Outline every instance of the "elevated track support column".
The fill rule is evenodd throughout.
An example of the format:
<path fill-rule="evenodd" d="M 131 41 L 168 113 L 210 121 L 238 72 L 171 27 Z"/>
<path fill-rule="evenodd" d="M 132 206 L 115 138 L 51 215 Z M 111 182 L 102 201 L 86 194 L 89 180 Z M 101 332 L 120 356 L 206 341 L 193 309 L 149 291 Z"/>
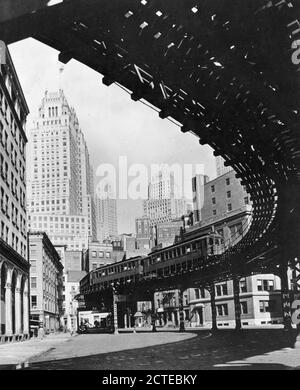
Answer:
<path fill-rule="evenodd" d="M 288 331 L 293 329 L 292 327 L 291 310 L 292 312 L 291 303 L 291 299 L 289 287 L 288 276 L 288 266 L 286 263 L 282 263 L 280 266 L 281 289 L 282 302 L 283 320 L 284 330 Z"/>
<path fill-rule="evenodd" d="M 294 348 L 299 349 L 300 349 L 300 264 L 298 258 L 295 258 L 291 265 L 292 269 L 292 278 L 293 296 L 293 300 L 291 308 L 292 308 L 292 321 L 295 325 L 296 323 L 297 330 L 297 334 L 294 346 Z"/>
<path fill-rule="evenodd" d="M 155 295 L 153 292 L 151 295 L 152 309 L 151 318 L 152 332 L 157 332 L 156 325 L 156 321 L 157 317 L 155 309 Z"/>
<path fill-rule="evenodd" d="M 118 322 L 117 305 L 117 296 L 116 291 L 113 287 L 112 292 L 113 308 L 113 312 L 114 330 L 114 334 L 118 334 Z"/>
<path fill-rule="evenodd" d="M 179 317 L 180 321 L 179 326 L 179 330 L 180 332 L 184 332 L 185 330 L 184 313 L 183 298 L 183 294 L 184 290 L 183 288 L 179 288 L 178 292 L 179 308 Z"/>
<path fill-rule="evenodd" d="M 217 322 L 217 315 L 215 297 L 215 286 L 214 282 L 210 283 L 208 290 L 209 289 L 211 301 L 211 310 L 212 322 L 212 326 L 211 331 L 214 332 L 218 331 Z"/>
<path fill-rule="evenodd" d="M 240 294 L 240 286 L 239 279 L 238 275 L 234 275 L 233 278 L 233 292 L 234 298 L 235 316 L 235 320 L 236 324 L 235 329 L 236 331 L 240 331 L 242 328 L 241 317 L 241 313 Z"/>

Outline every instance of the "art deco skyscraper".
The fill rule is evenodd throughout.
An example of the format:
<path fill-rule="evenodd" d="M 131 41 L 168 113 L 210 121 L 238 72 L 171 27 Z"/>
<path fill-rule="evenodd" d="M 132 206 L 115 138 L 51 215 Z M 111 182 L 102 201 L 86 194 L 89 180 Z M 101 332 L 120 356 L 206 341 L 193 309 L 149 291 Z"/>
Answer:
<path fill-rule="evenodd" d="M 174 219 L 179 218 L 187 212 L 187 204 L 184 198 L 177 199 L 175 196 L 175 182 L 173 174 L 165 175 L 161 172 L 159 174 L 152 178 L 148 188 L 148 199 L 143 201 L 144 215 L 150 219 L 150 226 L 153 227 L 160 223 L 171 221 Z"/>
<path fill-rule="evenodd" d="M 27 202 L 29 214 L 29 229 L 34 230 L 45 230 L 54 244 L 65 244 L 71 249 L 79 249 L 86 248 L 88 244 L 88 237 L 93 235 L 90 211 L 91 207 L 93 189 L 91 188 L 89 155 L 86 143 L 75 111 L 68 103 L 63 91 L 50 93 L 46 91 L 39 109 L 39 114 L 29 135 L 28 182 L 28 195 Z"/>

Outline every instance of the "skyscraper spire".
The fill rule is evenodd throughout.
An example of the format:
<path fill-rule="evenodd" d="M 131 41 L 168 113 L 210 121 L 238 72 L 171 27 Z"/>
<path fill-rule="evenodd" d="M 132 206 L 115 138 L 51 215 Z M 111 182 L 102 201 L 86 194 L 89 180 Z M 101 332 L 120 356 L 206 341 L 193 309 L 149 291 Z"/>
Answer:
<path fill-rule="evenodd" d="M 62 89 L 63 91 L 63 79 L 64 65 L 60 63 L 59 64 L 59 81 L 58 79 L 59 83 L 58 84 L 60 92 Z"/>

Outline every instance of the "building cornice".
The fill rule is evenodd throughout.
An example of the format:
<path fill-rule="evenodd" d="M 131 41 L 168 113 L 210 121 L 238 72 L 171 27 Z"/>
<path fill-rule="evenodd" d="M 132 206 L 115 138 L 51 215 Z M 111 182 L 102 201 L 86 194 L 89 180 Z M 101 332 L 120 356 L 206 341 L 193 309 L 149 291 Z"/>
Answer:
<path fill-rule="evenodd" d="M 0 239 L 0 254 L 14 265 L 22 269 L 23 271 L 28 272 L 30 267 L 29 262 L 25 259 L 9 245 L 1 238 Z"/>

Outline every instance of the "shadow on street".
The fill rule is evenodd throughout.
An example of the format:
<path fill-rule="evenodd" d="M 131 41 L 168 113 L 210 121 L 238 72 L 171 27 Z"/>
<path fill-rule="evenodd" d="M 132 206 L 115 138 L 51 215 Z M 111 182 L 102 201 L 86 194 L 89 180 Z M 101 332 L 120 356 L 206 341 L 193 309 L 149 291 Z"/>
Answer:
<path fill-rule="evenodd" d="M 275 351 L 293 347 L 296 337 L 296 331 L 286 332 L 280 329 L 264 329 L 262 330 L 245 330 L 238 332 L 231 330 L 222 330 L 212 335 L 208 330 L 196 331 L 197 337 L 183 341 L 143 348 L 134 349 L 110 353 L 106 353 L 89 356 L 47 361 L 47 354 L 43 357 L 43 361 L 31 363 L 27 370 L 132 370 L 168 370 L 172 369 L 189 370 L 197 370 L 201 369 L 210 370 L 235 369 L 276 370 L 292 369 L 288 364 L 266 363 L 258 363 L 240 362 L 243 360 L 253 356 L 266 354 Z"/>

